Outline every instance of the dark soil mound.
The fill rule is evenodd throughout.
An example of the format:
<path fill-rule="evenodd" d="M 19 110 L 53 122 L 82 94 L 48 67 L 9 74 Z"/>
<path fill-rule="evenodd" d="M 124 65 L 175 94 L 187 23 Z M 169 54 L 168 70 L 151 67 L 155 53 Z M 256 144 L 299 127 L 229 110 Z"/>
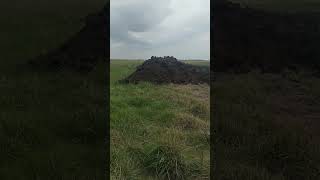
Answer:
<path fill-rule="evenodd" d="M 286 68 L 300 68 L 304 67 L 320 69 L 320 47 L 318 44 L 320 41 L 320 18 L 319 14 L 311 13 L 285 13 L 267 12 L 260 10 L 248 8 L 223 0 L 214 0 L 214 10 L 212 14 L 213 41 L 214 71 L 226 71 L 230 70 L 249 71 L 254 68 L 258 68 L 266 72 L 278 72 Z"/>
<path fill-rule="evenodd" d="M 47 69 L 57 70 L 65 68 L 72 69 L 79 71 L 89 71 L 96 65 L 99 60 L 106 60 L 108 55 L 107 54 L 109 30 L 108 26 L 109 22 L 109 15 L 107 9 L 108 5 L 106 5 L 102 11 L 98 13 L 87 16 L 85 26 L 76 34 L 72 37 L 66 42 L 58 48 L 46 54 L 41 55 L 30 61 L 30 65 L 31 64 L 35 66 Z"/>
<path fill-rule="evenodd" d="M 173 57 L 151 57 L 151 59 L 145 61 L 142 65 L 138 66 L 135 72 L 125 79 L 120 82 L 129 83 L 137 83 L 141 81 L 146 81 L 158 84 L 166 83 L 189 84 L 187 83 L 194 84 L 209 83 L 210 79 L 210 72 L 209 67 L 203 66 L 196 66 L 189 64 L 184 63 L 180 61 Z"/>

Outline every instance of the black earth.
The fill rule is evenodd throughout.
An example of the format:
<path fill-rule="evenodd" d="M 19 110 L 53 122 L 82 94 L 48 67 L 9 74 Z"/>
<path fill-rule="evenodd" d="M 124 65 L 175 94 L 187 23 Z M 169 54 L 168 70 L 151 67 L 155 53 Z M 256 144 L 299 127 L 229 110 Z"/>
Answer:
<path fill-rule="evenodd" d="M 171 56 L 160 57 L 156 57 L 152 56 L 151 59 L 144 61 L 144 63 L 136 68 L 136 71 L 126 78 L 119 82 L 126 83 L 137 83 L 141 81 L 145 81 L 157 84 L 171 83 L 180 84 L 199 84 L 210 83 L 210 68 L 207 66 L 197 66 L 189 64 L 182 62 Z"/>

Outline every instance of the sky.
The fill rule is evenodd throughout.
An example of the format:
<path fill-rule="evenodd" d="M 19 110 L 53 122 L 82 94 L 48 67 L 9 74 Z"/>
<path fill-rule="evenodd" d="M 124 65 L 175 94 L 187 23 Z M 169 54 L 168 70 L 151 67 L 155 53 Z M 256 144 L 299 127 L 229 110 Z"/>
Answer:
<path fill-rule="evenodd" d="M 110 43 L 111 47 L 110 51 L 112 59 L 148 59 L 152 56 L 173 56 L 179 59 L 204 59 L 209 60 L 210 56 L 210 0 L 110 0 L 110 30 Z"/>

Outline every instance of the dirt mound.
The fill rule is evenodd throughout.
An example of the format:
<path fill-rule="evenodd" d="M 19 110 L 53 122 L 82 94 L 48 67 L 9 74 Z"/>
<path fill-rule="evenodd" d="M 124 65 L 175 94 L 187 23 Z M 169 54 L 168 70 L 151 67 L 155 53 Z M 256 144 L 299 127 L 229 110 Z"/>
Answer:
<path fill-rule="evenodd" d="M 106 60 L 108 57 L 107 53 L 108 43 L 109 30 L 108 26 L 109 22 L 108 3 L 101 12 L 87 16 L 85 26 L 77 33 L 66 42 L 56 49 L 52 51 L 41 55 L 29 61 L 31 65 L 45 69 L 57 70 L 65 68 L 72 69 L 79 71 L 89 71 L 96 65 L 99 60 Z"/>
<path fill-rule="evenodd" d="M 184 63 L 176 59 L 177 58 L 167 56 L 163 57 L 156 57 L 152 56 L 151 59 L 147 60 L 141 65 L 137 67 L 136 71 L 129 76 L 120 82 L 129 83 L 137 83 L 141 81 L 146 81 L 158 84 L 166 83 L 187 84 L 198 84 L 205 83 L 209 84 L 210 78 L 210 72 L 209 67 L 203 66 L 196 66 L 189 64 Z"/>
<path fill-rule="evenodd" d="M 268 12 L 261 10 L 243 7 L 238 4 L 223 0 L 214 0 L 214 10 L 212 14 L 213 41 L 214 71 L 225 71 L 230 70 L 249 71 L 254 68 L 258 68 L 266 72 L 277 72 L 287 68 L 293 68 L 310 67 L 320 69 L 320 49 L 318 43 L 320 40 L 320 15 L 315 13 L 292 13 Z"/>

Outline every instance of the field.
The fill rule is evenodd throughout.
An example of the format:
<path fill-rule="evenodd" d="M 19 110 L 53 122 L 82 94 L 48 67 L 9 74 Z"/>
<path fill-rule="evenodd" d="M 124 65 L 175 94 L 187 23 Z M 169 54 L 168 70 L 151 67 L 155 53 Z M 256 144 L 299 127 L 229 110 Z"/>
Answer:
<path fill-rule="evenodd" d="M 209 140 L 210 132 L 209 89 L 209 85 L 158 85 L 147 83 L 140 83 L 136 85 L 130 84 L 120 84 L 117 81 L 129 75 L 143 61 L 131 60 L 112 60 L 110 69 L 111 75 L 110 89 L 111 97 L 110 105 L 111 111 L 111 178 L 114 179 L 180 179 L 184 178 L 193 179 L 209 179 L 209 175 L 210 145 Z M 201 62 L 202 65 L 208 65 L 208 62 Z"/>
<path fill-rule="evenodd" d="M 0 52 L 0 179 L 53 179 L 101 179 L 107 175 L 106 164 L 108 155 L 105 136 L 107 132 L 106 122 L 108 103 L 107 99 L 108 85 L 106 64 L 101 64 L 90 74 L 81 74 L 73 72 L 34 72 L 24 65 L 28 59 L 57 47 L 83 26 L 83 19 L 88 13 L 99 11 L 103 6 L 106 0 L 32 0 L 34 1 L 13 0 L 0 2 L 1 19 Z M 213 157 L 219 165 L 214 173 L 224 179 L 301 179 L 305 178 L 316 179 L 319 172 L 319 122 L 319 106 L 320 94 L 319 79 L 303 74 L 288 73 L 283 75 L 263 75 L 254 72 L 250 74 L 236 75 L 224 75 L 213 86 L 215 104 L 211 109 L 214 113 L 213 122 L 217 131 L 215 135 L 217 155 Z M 158 176 L 165 175 L 174 176 L 178 174 L 193 179 L 207 179 L 209 174 L 209 87 L 204 85 L 163 85 L 159 86 L 146 83 L 135 85 L 123 85 L 116 82 L 134 70 L 139 61 L 111 61 L 111 178 L 116 179 L 154 179 Z M 272 10 L 307 11 L 318 11 L 320 5 L 317 0 L 293 1 L 259 0 L 235 0 L 233 1 L 250 2 L 250 6 Z"/>
<path fill-rule="evenodd" d="M 215 75 L 216 81 L 212 84 L 211 88 L 214 95 L 213 99 L 213 105 L 211 110 L 214 114 L 212 118 L 212 125 L 215 130 L 214 138 L 215 142 L 215 150 L 213 158 L 217 165 L 214 172 L 216 179 L 228 179 L 237 180 L 248 179 L 271 180 L 286 180 L 319 179 L 320 171 L 320 146 L 319 142 L 320 96 L 320 78 L 313 76 L 310 71 L 306 70 L 299 73 L 286 70 L 281 73 L 275 74 L 264 74 L 256 70 L 252 70 L 252 72 L 247 74 L 230 74 L 223 73 Z M 261 1 L 255 0 L 231 0 L 254 8 L 258 8 L 270 11 L 291 12 L 307 12 L 314 11 L 319 12 L 319 1 L 314 0 L 296 1 L 282 0 L 284 1 L 266 0 Z"/>
<path fill-rule="evenodd" d="M 213 110 L 213 127 L 216 131 L 215 138 L 215 154 L 214 159 L 218 165 L 215 172 L 217 179 L 248 179 L 271 180 L 318 179 L 320 170 L 319 117 L 320 119 L 320 79 L 315 77 L 310 76 L 309 72 L 297 73 L 288 71 L 281 74 L 262 74 L 256 70 L 248 74 L 216 74 L 217 80 L 213 83 L 212 90 L 214 95 Z"/>
<path fill-rule="evenodd" d="M 107 154 L 105 142 L 105 136 L 107 131 L 106 124 L 107 93 L 108 81 L 106 77 L 107 71 L 107 63 L 102 64 L 90 74 L 81 74 L 73 72 L 35 72 L 25 65 L 28 59 L 58 46 L 81 28 L 83 24 L 82 18 L 91 12 L 99 10 L 103 7 L 105 0 L 86 1 L 82 0 L 32 1 L 0 1 L 1 16 L 0 18 L 2 23 L 0 37 L 1 52 L 0 57 L 0 143 L 0 179 L 49 179 L 101 179 L 106 176 L 106 164 Z"/>
<path fill-rule="evenodd" d="M 230 179 L 235 180 L 240 179 L 279 180 L 286 180 L 319 179 L 320 171 L 319 122 L 320 116 L 320 92 L 320 79 L 311 75 L 309 71 L 302 71 L 298 73 L 287 71 L 277 74 L 263 74 L 258 71 L 252 70 L 252 72 L 247 74 L 216 74 L 216 80 L 211 87 L 214 95 L 212 108 L 213 116 L 212 126 L 215 130 L 214 139 L 215 150 L 213 158 L 217 165 L 213 172 L 217 179 Z M 258 8 L 270 11 L 291 12 L 319 12 L 319 1 L 314 0 L 296 1 L 282 0 L 284 1 L 265 0 L 261 1 L 255 0 L 231 0 L 254 8 Z"/>

